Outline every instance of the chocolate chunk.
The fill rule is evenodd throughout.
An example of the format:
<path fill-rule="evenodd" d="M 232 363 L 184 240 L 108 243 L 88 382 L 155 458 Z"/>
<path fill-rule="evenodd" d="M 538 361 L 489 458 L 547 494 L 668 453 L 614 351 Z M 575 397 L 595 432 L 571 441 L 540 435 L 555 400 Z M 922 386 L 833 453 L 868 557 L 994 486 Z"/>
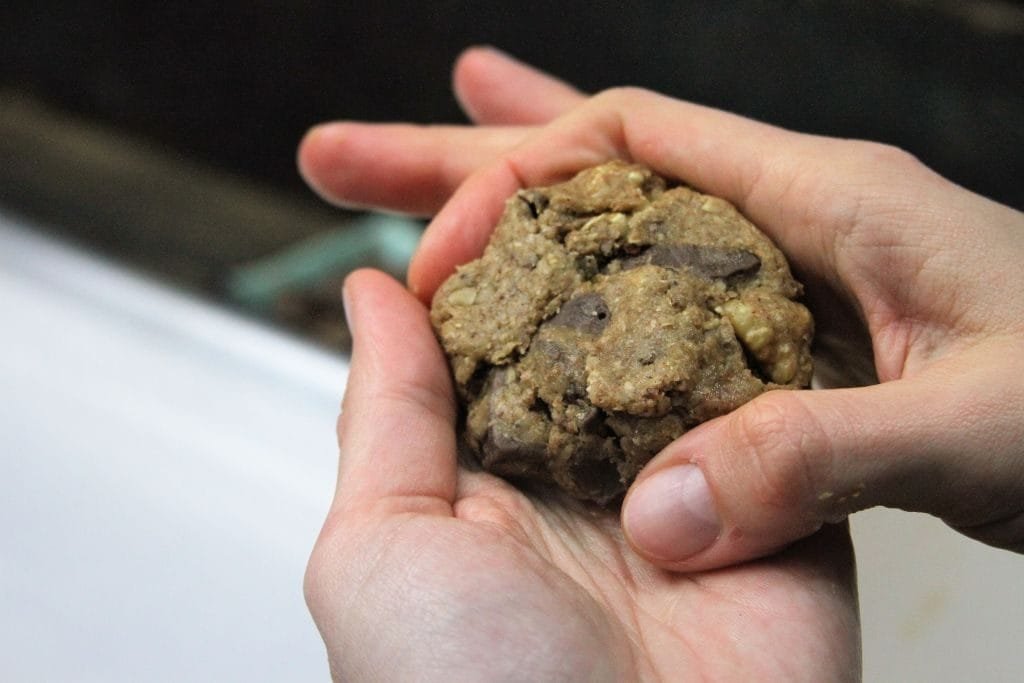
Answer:
<path fill-rule="evenodd" d="M 490 427 L 487 431 L 482 448 L 481 464 L 488 470 L 509 477 L 535 477 L 546 471 L 546 443 L 529 443 L 494 427 Z"/>
<path fill-rule="evenodd" d="M 533 218 L 538 218 L 543 211 L 547 208 L 549 201 L 547 195 L 535 190 L 522 190 L 518 195 L 520 200 L 526 203 Z"/>
<path fill-rule="evenodd" d="M 605 425 L 605 413 L 596 407 L 590 406 L 581 417 L 579 421 L 580 425 L 580 431 L 593 434 L 602 434 L 609 430 Z"/>
<path fill-rule="evenodd" d="M 547 323 L 551 325 L 573 328 L 588 334 L 599 335 L 603 331 L 610 321 L 610 311 L 604 300 L 599 294 L 591 292 L 582 294 L 571 299 L 563 305 L 556 315 Z"/>
<path fill-rule="evenodd" d="M 598 502 L 603 505 L 622 494 L 625 488 L 614 460 L 610 459 L 581 457 L 573 460 L 566 468 L 569 481 L 572 481 L 576 489 L 590 499 Z"/>
<path fill-rule="evenodd" d="M 640 255 L 622 261 L 622 269 L 626 270 L 644 265 L 654 265 L 667 268 L 686 268 L 700 275 L 711 279 L 726 278 L 737 274 L 754 272 L 760 268 L 761 262 L 758 256 L 746 250 L 703 245 L 683 244 L 655 244 Z"/>
<path fill-rule="evenodd" d="M 538 397 L 549 403 L 563 401 L 571 404 L 586 397 L 586 355 L 582 350 L 579 343 L 581 335 L 573 328 L 545 326 L 545 329 L 539 332 L 521 366 L 527 373 L 536 378 L 544 378 L 542 386 L 538 388 Z"/>

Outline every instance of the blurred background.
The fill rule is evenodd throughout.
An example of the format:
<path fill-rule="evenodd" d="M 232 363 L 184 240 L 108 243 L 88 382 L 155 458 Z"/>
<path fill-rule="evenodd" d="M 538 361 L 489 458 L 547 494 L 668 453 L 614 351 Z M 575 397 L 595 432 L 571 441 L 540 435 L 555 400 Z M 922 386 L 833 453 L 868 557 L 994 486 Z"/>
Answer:
<path fill-rule="evenodd" d="M 935 169 L 974 190 L 1017 207 L 1024 206 L 1024 3 L 992 0 L 735 1 L 731 2 L 527 3 L 430 2 L 263 1 L 250 3 L 8 0 L 0 9 L 0 204 L 79 242 L 188 288 L 277 321 L 336 349 L 347 345 L 336 297 L 337 270 L 352 267 L 348 253 L 399 271 L 416 235 L 394 224 L 384 240 L 351 215 L 327 208 L 304 188 L 295 169 L 295 146 L 311 124 L 336 118 L 445 122 L 463 121 L 449 90 L 450 65 L 461 50 L 477 42 L 496 45 L 589 91 L 625 84 L 639 85 L 808 132 L 885 141 L 907 148 Z M 346 240 L 337 231 L 348 225 L 356 233 Z"/>
<path fill-rule="evenodd" d="M 490 43 L 589 91 L 631 83 L 804 131 L 888 142 L 909 150 L 935 169 L 976 192 L 1024 209 L 1024 2 L 1005 0 L 665 1 L 540 3 L 255 1 L 250 3 L 9 0 L 0 5 L 0 306 L 5 334 L 6 412 L 0 421 L 5 515 L 21 521 L 0 550 L 0 581 L 22 592 L 0 599 L 0 635 L 22 645 L 0 656 L 0 677 L 11 680 L 154 680 L 302 680 L 285 672 L 326 672 L 299 591 L 302 566 L 329 498 L 334 458 L 331 425 L 347 368 L 348 337 L 337 291 L 342 277 L 357 265 L 375 265 L 401 276 L 423 225 L 418 220 L 345 211 L 327 206 L 304 187 L 295 169 L 295 148 L 309 126 L 332 119 L 463 122 L 449 89 L 450 67 L 462 48 Z M 861 565 L 868 680 L 1020 680 L 1024 611 L 1020 558 L 959 541 L 932 519 L 872 511 L 855 519 Z M 178 669 L 139 669 L 128 649 L 143 659 L 173 652 Z M 141 576 L 153 580 L 132 602 L 118 598 Z M 73 519 L 91 520 L 98 539 L 85 543 Z M 221 610 L 194 606 L 202 596 L 226 606 Z M 99 612 L 115 624 L 108 633 L 95 624 Z M 278 605 L 262 597 L 279 589 L 286 594 Z M 59 663 L 73 641 L 82 650 Z M 225 537 L 240 546 L 225 556 Z M 39 587 L 45 576 L 63 588 Z M 236 535 L 238 519 L 252 534 Z M 251 582 L 239 584 L 239 563 Z"/>

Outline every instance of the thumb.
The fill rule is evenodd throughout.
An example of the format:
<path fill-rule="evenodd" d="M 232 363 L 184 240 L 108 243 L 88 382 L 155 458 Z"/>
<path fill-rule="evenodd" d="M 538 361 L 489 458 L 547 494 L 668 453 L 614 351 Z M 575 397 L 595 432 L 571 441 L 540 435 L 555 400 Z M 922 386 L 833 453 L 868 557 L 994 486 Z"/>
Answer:
<path fill-rule="evenodd" d="M 666 569 L 695 571 L 733 564 L 770 553 L 860 509 L 881 505 L 934 513 L 970 535 L 1006 548 L 1020 548 L 1024 537 L 1024 462 L 1020 421 L 1006 412 L 1006 405 L 1019 405 L 1022 397 L 994 396 L 984 377 L 954 383 L 943 378 L 899 380 L 865 388 L 818 391 L 773 391 L 684 435 L 652 460 L 638 477 L 623 504 L 622 525 L 635 550 Z M 976 384 L 978 392 L 962 385 Z"/>

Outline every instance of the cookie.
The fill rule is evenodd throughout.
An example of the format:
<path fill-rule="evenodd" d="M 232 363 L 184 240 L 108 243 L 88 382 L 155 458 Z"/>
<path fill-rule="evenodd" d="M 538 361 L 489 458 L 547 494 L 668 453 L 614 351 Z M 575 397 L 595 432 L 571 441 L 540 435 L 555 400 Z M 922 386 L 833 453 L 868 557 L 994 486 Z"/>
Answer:
<path fill-rule="evenodd" d="M 606 505 L 617 500 L 649 459 L 690 427 L 730 411 L 770 389 L 807 387 L 811 378 L 812 317 L 797 300 L 802 291 L 781 252 L 727 201 L 680 186 L 673 187 L 644 166 L 615 161 L 583 171 L 565 183 L 519 191 L 510 199 L 482 257 L 460 267 L 435 293 L 430 321 L 448 357 L 463 412 L 461 440 L 486 470 L 507 478 L 556 485 L 574 497 Z"/>

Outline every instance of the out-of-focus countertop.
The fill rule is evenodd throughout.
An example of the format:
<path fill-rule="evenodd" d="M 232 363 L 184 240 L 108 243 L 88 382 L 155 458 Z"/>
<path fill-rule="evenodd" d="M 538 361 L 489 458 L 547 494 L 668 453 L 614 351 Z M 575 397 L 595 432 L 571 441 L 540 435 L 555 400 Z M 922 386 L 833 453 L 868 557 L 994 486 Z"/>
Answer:
<path fill-rule="evenodd" d="M 333 424 L 348 371 L 345 361 L 34 233 L 0 214 L 0 392 L 0 520 L 0 679 L 14 681 L 305 681 L 328 679 L 323 648 L 305 608 L 300 590 L 304 565 L 332 493 L 336 457 Z M 866 681 L 1018 681 L 1024 671 L 1024 558 L 968 541 L 929 517 L 875 509 L 852 519 L 859 561 Z"/>
<path fill-rule="evenodd" d="M 333 426 L 347 373 L 346 363 L 304 344 L 18 228 L 0 216 L 0 393 L 0 520 L 0 681 L 321 681 L 329 678 L 321 642 L 304 605 L 301 585 L 305 563 L 333 491 L 336 461 Z"/>

